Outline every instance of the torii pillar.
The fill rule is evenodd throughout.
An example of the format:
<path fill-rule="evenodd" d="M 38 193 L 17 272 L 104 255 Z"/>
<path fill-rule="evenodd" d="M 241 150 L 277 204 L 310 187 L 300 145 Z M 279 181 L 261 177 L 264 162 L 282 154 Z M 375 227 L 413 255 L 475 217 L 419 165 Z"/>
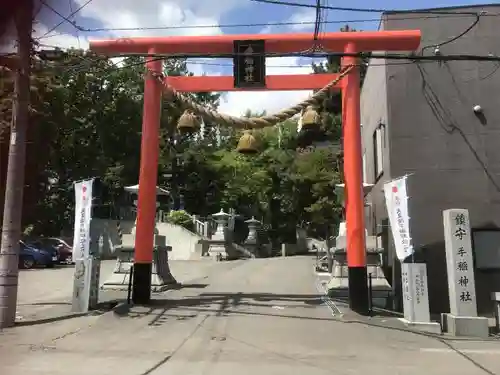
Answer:
<path fill-rule="evenodd" d="M 359 68 L 355 57 L 343 57 L 343 65 L 355 65 L 337 88 L 342 88 L 344 148 L 344 170 L 346 202 L 347 252 L 349 284 L 349 307 L 360 314 L 368 314 L 368 296 L 365 235 L 364 200 L 362 190 L 362 154 L 360 120 L 360 85 Z M 147 74 L 145 81 L 143 127 L 139 184 L 138 213 L 137 219 L 133 299 L 135 303 L 148 303 L 151 297 L 150 280 L 153 246 L 155 211 L 155 195 L 159 141 L 159 129 L 161 105 L 161 82 Z M 163 55 L 192 57 L 229 56 L 234 54 L 234 42 L 240 40 L 265 40 L 265 53 L 284 56 L 310 50 L 315 43 L 308 32 L 295 34 L 274 34 L 158 37 L 154 38 L 127 38 L 110 40 L 90 41 L 90 50 L 116 57 L 125 54 Z M 322 47 L 328 52 L 343 52 L 347 54 L 376 51 L 409 51 L 417 49 L 422 35 L 419 30 L 398 30 L 371 32 L 340 32 L 323 34 L 321 40 Z M 186 77 L 167 77 L 168 85 L 181 92 L 236 91 L 232 76 L 204 77 Z M 331 74 L 309 75 L 267 76 L 265 90 L 301 90 L 320 89 L 336 77 Z M 150 71 L 161 72 L 161 63 L 148 57 L 147 66 Z"/>

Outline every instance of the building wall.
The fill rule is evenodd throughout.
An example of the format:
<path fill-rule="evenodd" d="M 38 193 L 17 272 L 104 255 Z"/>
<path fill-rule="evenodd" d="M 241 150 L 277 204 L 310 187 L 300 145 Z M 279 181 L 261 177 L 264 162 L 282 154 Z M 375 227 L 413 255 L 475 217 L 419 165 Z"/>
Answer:
<path fill-rule="evenodd" d="M 386 61 L 381 59 L 371 59 L 363 83 L 361 95 L 361 123 L 363 155 L 364 182 L 374 185 L 371 191 L 366 198 L 365 214 L 367 231 L 369 235 L 381 235 L 388 230 L 385 219 L 387 214 L 383 192 L 383 184 L 391 179 L 391 166 L 390 161 L 388 129 L 391 125 L 388 119 L 387 82 L 387 72 Z M 392 285 L 392 256 L 391 258 L 392 243 L 384 238 L 383 269 L 387 279 Z M 383 129 L 381 144 L 382 164 L 382 173 L 376 173 L 376 143 L 373 138 L 377 128 Z"/>
<path fill-rule="evenodd" d="M 367 209 L 367 218 L 366 223 L 369 234 L 375 234 L 379 231 L 381 223 L 375 219 L 386 215 L 385 204 L 378 204 L 383 197 L 382 187 L 384 182 L 390 179 L 390 170 L 389 147 L 387 133 L 388 124 L 387 117 L 388 110 L 387 106 L 386 77 L 386 67 L 383 60 L 374 60 L 370 62 L 364 82 L 361 97 L 361 115 L 362 139 L 364 158 L 364 182 L 372 184 L 375 184 L 367 202 L 372 209 Z M 382 140 L 382 153 L 383 157 L 382 161 L 383 169 L 382 174 L 376 175 L 375 160 L 375 154 L 376 150 L 373 138 L 375 131 L 381 124 L 385 131 L 385 135 Z"/>
<path fill-rule="evenodd" d="M 410 197 L 411 232 L 418 259 L 426 261 L 428 265 L 431 310 L 436 312 L 449 310 L 443 236 L 442 211 L 449 208 L 465 208 L 469 210 L 472 228 L 499 227 L 500 221 L 500 125 L 500 112 L 498 108 L 500 93 L 500 71 L 496 72 L 499 63 L 471 61 L 449 62 L 392 63 L 386 67 L 388 122 L 387 132 L 390 160 L 390 169 L 392 179 L 409 173 L 408 190 Z M 423 36 L 421 46 L 434 45 L 458 36 L 474 23 L 476 16 L 454 15 L 391 14 L 384 16 L 383 26 L 387 30 L 410 29 L 420 29 Z M 500 32 L 498 17 L 483 16 L 470 32 L 454 41 L 440 47 L 442 54 L 469 54 L 486 55 L 490 53 L 498 54 L 498 36 Z M 484 312 L 490 309 L 489 292 L 500 289 L 500 278 L 497 272 L 487 272 L 476 270 L 476 276 L 479 310 Z M 500 6 L 458 8 L 459 12 L 500 12 Z M 478 117 L 473 110 L 474 105 L 481 105 L 484 111 L 484 118 Z M 375 196 L 376 204 L 383 203 L 383 197 Z M 433 54 L 434 48 L 425 50 L 424 55 Z"/>

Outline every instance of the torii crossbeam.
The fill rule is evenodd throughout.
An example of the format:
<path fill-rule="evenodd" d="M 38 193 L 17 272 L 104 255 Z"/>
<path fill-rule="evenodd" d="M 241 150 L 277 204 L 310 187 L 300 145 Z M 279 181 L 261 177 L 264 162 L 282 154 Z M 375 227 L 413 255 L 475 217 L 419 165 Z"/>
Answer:
<path fill-rule="evenodd" d="M 342 107 L 344 150 L 344 171 L 346 202 L 347 254 L 349 289 L 349 305 L 353 310 L 363 314 L 368 314 L 368 295 L 365 238 L 365 229 L 360 118 L 360 77 L 356 57 L 342 57 L 342 66 L 356 65 L 335 89 L 342 89 Z M 149 75 L 145 79 L 138 206 L 135 249 L 133 298 L 135 303 L 145 304 L 150 301 L 151 293 L 150 289 L 153 252 L 153 241 L 156 211 L 155 195 L 159 147 L 159 130 L 162 92 L 162 83 Z M 177 57 L 230 57 L 234 52 L 235 41 L 264 40 L 265 54 L 275 56 L 296 54 L 312 49 L 315 42 L 309 33 L 275 34 L 159 37 L 153 38 L 130 38 L 90 41 L 90 50 L 116 57 L 125 54 L 161 55 Z M 382 51 L 413 51 L 420 45 L 421 33 L 417 30 L 324 33 L 321 38 L 321 45 L 326 53 L 343 52 L 350 55 L 361 52 Z M 165 82 L 179 92 L 197 92 L 245 90 L 235 87 L 231 76 L 204 76 L 200 77 L 168 77 Z M 320 89 L 337 76 L 332 74 L 267 76 L 265 86 L 257 89 L 264 90 L 301 90 Z M 146 63 L 148 70 L 161 74 L 162 62 L 148 56 Z"/>

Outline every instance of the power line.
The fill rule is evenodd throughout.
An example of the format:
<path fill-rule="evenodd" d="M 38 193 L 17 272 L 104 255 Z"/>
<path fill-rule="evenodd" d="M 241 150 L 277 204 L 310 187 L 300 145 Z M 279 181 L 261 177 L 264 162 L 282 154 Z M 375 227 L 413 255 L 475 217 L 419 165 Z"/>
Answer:
<path fill-rule="evenodd" d="M 313 38 L 316 43 L 317 41 L 319 36 L 322 18 L 321 0 L 316 0 L 316 4 L 314 32 Z"/>
<path fill-rule="evenodd" d="M 94 69 L 88 72 L 90 73 L 101 73 L 108 74 L 136 66 L 141 66 L 145 63 L 142 60 L 137 62 L 126 64 L 120 66 L 116 65 L 99 69 Z M 395 61 L 391 62 L 387 61 L 382 63 L 376 63 L 370 62 L 368 66 L 394 66 L 415 64 L 415 61 Z M 186 63 L 209 66 L 232 67 L 234 65 L 227 63 L 213 63 L 202 61 L 188 61 Z M 79 66 L 68 67 L 67 70 L 70 73 L 78 73 L 84 71 L 89 70 L 88 64 L 83 64 Z M 268 68 L 297 68 L 297 65 L 274 65 L 272 66 L 268 66 Z M 421 63 L 435 63 L 440 61 L 430 59 L 426 61 L 421 61 Z M 152 61 L 167 60 L 165 57 L 156 57 Z M 91 64 L 95 64 L 97 60 L 86 59 Z M 300 65 L 299 67 L 312 67 L 312 64 L 308 65 Z M 361 63 L 357 66 L 365 66 L 366 64 Z"/>
<path fill-rule="evenodd" d="M 47 7 L 52 11 L 61 17 L 63 20 L 49 30 L 42 36 L 35 39 L 40 39 L 45 37 L 66 22 L 70 23 L 70 24 L 78 30 L 79 30 L 79 26 L 75 22 L 70 20 L 71 16 L 72 17 L 93 1 L 94 0 L 89 0 L 74 11 L 68 16 L 66 17 L 62 15 L 57 11 L 46 3 L 45 1 L 41 0 L 41 3 Z"/>
<path fill-rule="evenodd" d="M 199 65 L 213 66 L 228 67 L 233 67 L 233 64 L 227 63 L 214 63 L 202 61 L 197 61 L 187 60 L 187 64 L 188 63 Z M 273 68 L 288 68 L 292 69 L 312 67 L 312 64 L 299 64 L 295 65 L 266 65 L 266 69 Z M 398 65 L 402 65 L 415 64 L 411 61 L 407 61 L 405 62 L 386 63 L 382 63 L 368 64 L 371 66 L 379 66 Z M 358 66 L 362 66 L 366 64 L 358 64 Z"/>
<path fill-rule="evenodd" d="M 305 57 L 316 58 L 339 57 L 353 57 L 363 59 L 376 59 L 399 60 L 426 61 L 500 61 L 500 56 L 491 54 L 487 55 L 477 55 L 459 54 L 445 55 L 425 56 L 414 53 L 403 54 L 383 53 L 368 53 L 364 52 L 356 53 L 334 52 L 321 52 L 309 53 L 300 52 L 296 53 L 289 53 L 281 54 L 265 53 L 265 57 Z M 243 54 L 233 53 L 212 55 L 210 56 L 195 54 L 187 54 L 183 53 L 166 55 L 158 54 L 139 53 L 135 54 L 123 54 L 115 57 L 125 57 L 140 56 L 138 57 L 155 56 L 165 58 L 185 58 L 183 59 L 204 57 L 215 58 L 233 58 L 239 56 L 243 56 Z"/>
<path fill-rule="evenodd" d="M 78 48 L 81 49 L 80 37 L 79 36 L 78 30 L 77 29 L 76 33 L 78 44 Z M 71 2 L 73 0 L 68 0 L 68 4 L 70 9 L 70 12 L 73 13 L 73 8 Z M 67 18 L 71 18 L 75 16 L 74 15 L 72 15 Z M 74 21 L 76 24 L 76 17 Z"/>
<path fill-rule="evenodd" d="M 284 56 L 299 56 L 322 57 L 332 56 L 337 55 L 331 53 L 322 55 L 317 53 L 323 51 L 317 40 L 319 35 L 320 27 L 327 22 L 332 22 L 322 20 L 322 10 L 332 9 L 337 10 L 347 10 L 356 11 L 361 10 L 356 8 L 343 8 L 326 6 L 321 4 L 321 0 L 318 0 L 315 6 L 305 4 L 293 3 L 270 0 L 252 0 L 259 2 L 268 2 L 285 5 L 306 6 L 310 8 L 313 7 L 316 9 L 316 21 L 308 24 L 313 24 L 315 28 L 313 38 L 315 45 L 312 49 L 300 52 L 296 54 L 286 55 Z M 450 12 L 438 11 L 439 17 L 446 15 L 475 15 L 476 19 L 471 26 L 459 35 L 439 44 L 433 46 L 441 46 L 455 41 L 465 35 L 477 25 L 482 15 L 489 15 L 484 12 L 479 13 L 465 12 Z M 76 22 L 68 19 L 93 0 L 89 0 L 68 17 L 63 16 L 62 14 L 47 4 L 42 0 L 42 3 L 63 19 L 56 27 L 65 22 L 69 23 L 79 31 L 90 31 L 90 29 L 86 29 L 76 24 Z M 477 59 L 463 55 L 461 56 L 448 56 L 440 58 L 440 61 L 450 61 L 455 59 L 462 60 L 495 61 L 500 61 L 494 56 L 476 56 Z M 404 59 L 406 57 L 386 54 L 380 58 L 371 53 L 369 56 L 363 55 L 353 57 L 364 57 L 392 59 Z M 406 12 L 417 13 L 431 13 L 434 11 L 428 10 L 412 10 Z M 371 12 L 387 12 L 390 10 L 384 9 L 362 9 Z M 212 27 L 216 25 L 197 25 L 192 28 L 208 27 Z M 167 58 L 171 58 L 180 57 L 187 58 L 190 56 L 184 55 L 177 56 L 171 55 Z M 411 59 L 420 61 L 424 59 L 422 57 L 412 56 Z M 300 23 L 274 23 L 277 24 L 302 24 Z M 425 46 L 422 50 L 423 51 L 432 46 Z M 186 28 L 189 26 L 179 26 L 176 28 Z M 246 26 L 253 26 L 258 24 L 246 24 Z M 134 29 L 146 29 L 144 28 L 129 28 L 129 30 Z M 227 57 L 233 57 L 233 54 Z M 345 53 L 341 56 L 347 56 Z M 225 56 L 216 56 L 220 58 Z M 216 26 L 221 28 L 221 25 Z M 308 54 L 313 52 L 313 55 Z M 495 14 L 497 17 L 499 14 Z M 121 30 L 126 30 L 122 28 Z"/>
<path fill-rule="evenodd" d="M 316 21 L 314 22 L 315 28 L 313 38 L 316 48 L 306 50 L 301 52 L 290 54 L 276 54 L 276 56 L 327 57 L 344 57 L 348 56 L 352 57 L 367 58 L 396 59 L 415 61 L 461 61 L 465 60 L 482 61 L 500 61 L 499 57 L 491 55 L 485 56 L 472 55 L 472 56 L 467 55 L 427 56 L 418 56 L 414 53 L 405 55 L 389 54 L 385 54 L 379 55 L 371 53 L 367 54 L 363 53 L 348 54 L 344 53 L 326 53 L 322 51 L 317 51 L 318 49 L 323 50 L 322 46 L 316 45 L 323 15 L 321 11 L 327 9 L 337 9 L 338 7 L 325 6 L 321 4 L 321 0 L 317 0 L 316 6 L 308 5 L 306 6 L 316 8 Z M 472 25 L 459 35 L 440 44 L 443 45 L 449 43 L 458 39 L 470 31 L 479 21 L 479 13 L 471 13 L 476 16 L 476 20 Z M 47 4 L 42 0 L 44 4 L 63 19 L 63 22 L 68 22 L 78 30 L 82 29 L 75 22 L 64 16 L 59 12 Z M 176 55 L 161 56 L 159 59 L 174 58 L 202 57 L 197 55 L 178 54 Z M 237 56 L 238 54 L 233 53 L 224 55 L 213 55 L 210 57 L 220 57 L 220 58 Z M 147 54 L 125 54 L 121 57 L 132 56 L 144 56 Z M 256 1 L 265 2 L 269 0 L 253 0 Z M 296 5 L 299 3 L 287 3 L 285 5 L 295 4 Z M 462 12 L 463 14 L 472 14 L 469 12 Z M 272 57 L 272 54 L 265 54 L 269 57 Z M 272 1 L 272 3 L 285 3 Z M 375 11 L 373 8 L 368 11 Z M 83 5 L 87 5 L 91 0 Z M 452 12 L 455 16 L 457 12 Z M 76 10 L 80 10 L 83 6 Z M 306 4 L 298 5 L 301 6 Z"/>
<path fill-rule="evenodd" d="M 462 32 L 459 34 L 443 42 L 438 43 L 425 46 L 422 47 L 421 51 L 422 55 L 426 49 L 433 48 L 437 48 L 451 43 L 461 38 L 467 34 L 480 22 L 480 18 L 482 14 L 476 14 L 476 18 L 473 23 Z"/>
<path fill-rule="evenodd" d="M 45 2 L 44 0 L 40 0 L 43 5 L 45 6 L 60 17 L 61 18 L 63 19 L 62 23 L 66 22 L 77 28 L 75 25 L 75 22 L 71 20 L 67 17 L 63 15 L 53 7 Z"/>
<path fill-rule="evenodd" d="M 43 1 L 41 2 L 63 19 L 56 25 L 42 36 L 36 39 L 48 38 L 54 36 L 49 34 L 65 22 L 69 23 L 79 31 L 84 32 L 123 31 L 171 30 L 180 29 L 228 28 L 249 27 L 282 26 L 305 25 L 315 26 L 316 22 L 280 22 L 258 23 L 224 24 L 194 25 L 165 26 L 145 27 L 102 28 L 88 28 L 81 26 L 70 18 L 80 11 L 86 6 L 94 0 L 86 0 L 88 1 L 66 17 L 52 7 L 48 5 Z M 477 12 L 444 11 L 440 10 L 402 10 L 347 8 L 334 7 L 319 4 L 321 10 L 342 10 L 376 12 L 396 12 L 418 14 L 425 14 L 425 16 L 399 17 L 391 17 L 391 20 L 431 19 L 445 16 L 454 17 L 471 16 L 471 15 L 478 16 Z M 323 20 L 323 24 L 367 23 L 368 22 L 379 22 L 381 18 L 350 19 L 329 21 Z M 303 4 L 278 1 L 251 0 L 259 2 L 268 2 L 274 4 L 314 8 L 318 5 Z M 500 16 L 500 13 L 489 13 L 483 12 L 482 16 Z"/>
<path fill-rule="evenodd" d="M 428 74 L 417 62 L 416 66 L 419 71 L 422 81 L 422 95 L 429 106 L 440 127 L 449 135 L 453 135 L 456 131 L 462 138 L 481 167 L 492 184 L 499 193 L 500 191 L 500 186 L 487 166 L 464 132 L 455 120 L 450 110 L 447 109 L 445 105 L 442 104 L 439 97 L 427 78 Z"/>
<path fill-rule="evenodd" d="M 354 57 L 362 59 L 376 59 L 399 60 L 422 61 L 492 61 L 496 62 L 500 61 L 500 56 L 491 54 L 485 55 L 454 54 L 450 55 L 437 55 L 425 56 L 415 53 L 398 54 L 392 53 L 358 52 L 360 53 L 330 52 L 318 52 L 310 53 L 299 52 L 286 54 L 278 53 L 264 53 L 265 57 L 306 57 L 315 58 L 338 57 Z M 234 51 L 233 53 L 210 55 L 188 54 L 184 53 L 163 55 L 163 54 L 136 53 L 124 54 L 112 57 L 140 57 L 155 56 L 161 59 L 182 59 L 206 57 L 213 58 L 232 58 L 245 55 Z M 57 48 L 57 46 L 53 46 L 41 44 L 43 46 Z"/>
<path fill-rule="evenodd" d="M 255 27 L 278 26 L 296 26 L 300 25 L 307 26 L 314 26 L 316 22 L 310 21 L 305 21 L 301 22 L 279 22 L 257 23 L 222 24 L 193 25 L 136 27 L 108 28 L 88 28 L 72 23 L 79 31 L 87 33 L 114 31 L 147 31 L 170 30 L 204 29 L 217 28 L 232 28 Z M 462 17 L 471 16 L 471 14 L 455 13 L 444 13 L 442 14 L 424 15 L 420 16 L 390 17 L 394 21 L 433 19 L 445 17 Z M 327 20 L 322 21 L 323 25 L 332 24 L 367 23 L 380 22 L 380 18 L 363 18 L 359 19 Z M 480 15 L 483 17 L 499 17 L 500 13 L 489 13 Z M 47 35 L 50 31 L 35 39 L 44 39 L 56 36 L 59 34 Z M 67 21 L 63 20 L 59 25 Z"/>
<path fill-rule="evenodd" d="M 343 7 L 325 6 L 321 6 L 321 8 L 325 9 L 341 11 L 357 12 L 376 13 L 422 13 L 445 14 L 453 13 L 455 14 L 459 13 L 465 15 L 465 14 L 472 15 L 476 15 L 477 12 L 464 11 L 454 12 L 456 11 L 433 9 L 394 9 L 372 8 L 359 8 Z M 295 7 L 312 8 L 316 8 L 316 5 L 292 2 L 287 1 L 273 0 L 249 0 L 254 2 L 261 3 L 280 5 L 290 6 Z"/>

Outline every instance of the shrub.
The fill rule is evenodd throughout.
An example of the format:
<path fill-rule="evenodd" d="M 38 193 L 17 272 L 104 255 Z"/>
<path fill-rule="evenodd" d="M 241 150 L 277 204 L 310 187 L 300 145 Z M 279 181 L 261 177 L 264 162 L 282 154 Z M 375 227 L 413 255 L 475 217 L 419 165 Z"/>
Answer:
<path fill-rule="evenodd" d="M 177 210 L 179 211 L 170 211 L 167 217 L 167 222 L 172 224 L 181 226 L 191 231 L 193 231 L 194 227 L 193 222 L 191 217 L 186 211 L 182 210 Z"/>

